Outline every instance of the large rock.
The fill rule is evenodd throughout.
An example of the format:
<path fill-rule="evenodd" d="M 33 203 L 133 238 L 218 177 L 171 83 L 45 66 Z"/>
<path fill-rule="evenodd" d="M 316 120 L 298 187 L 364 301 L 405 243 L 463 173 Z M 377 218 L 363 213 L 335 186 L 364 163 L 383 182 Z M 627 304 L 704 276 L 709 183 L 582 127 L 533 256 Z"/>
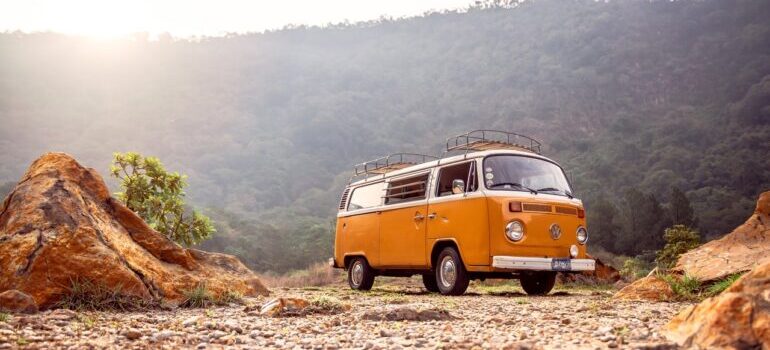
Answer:
<path fill-rule="evenodd" d="M 177 302 L 183 299 L 183 292 L 205 282 L 214 296 L 229 290 L 247 295 L 268 294 L 267 290 L 252 272 L 234 257 L 183 248 L 152 229 L 137 215 L 112 197 L 99 174 L 95 170 L 84 168 L 68 155 L 60 153 L 48 153 L 36 160 L 0 207 L 0 290 L 17 289 L 30 295 L 41 308 L 52 307 L 68 290 L 73 280 L 85 280 L 111 287 L 119 286 L 124 294 L 141 298 Z"/>
<path fill-rule="evenodd" d="M 698 304 L 687 308 L 674 317 L 665 328 L 665 335 L 680 345 L 687 347 L 697 347 L 706 349 L 717 348 L 748 349 L 770 349 L 770 263 L 765 263 L 742 277 L 732 286 L 716 297 L 709 298 Z"/>
<path fill-rule="evenodd" d="M 643 278 L 637 280 L 616 292 L 613 298 L 620 300 L 660 301 L 665 301 L 672 300 L 674 296 L 674 293 L 669 284 L 655 274 L 651 274 Z"/>
<path fill-rule="evenodd" d="M 758 201 L 754 214 L 743 224 L 730 233 L 720 239 L 709 242 L 693 250 L 682 255 L 673 269 L 674 272 L 684 273 L 703 281 L 717 280 L 736 273 L 748 271 L 762 264 L 770 261 L 770 191 L 761 194 Z"/>

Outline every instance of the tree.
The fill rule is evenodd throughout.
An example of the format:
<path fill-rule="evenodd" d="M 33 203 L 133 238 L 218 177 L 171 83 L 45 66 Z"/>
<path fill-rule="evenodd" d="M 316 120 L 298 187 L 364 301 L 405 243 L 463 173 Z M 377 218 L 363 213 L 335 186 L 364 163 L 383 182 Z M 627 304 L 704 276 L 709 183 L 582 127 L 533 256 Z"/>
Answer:
<path fill-rule="evenodd" d="M 697 231 L 690 228 L 684 225 L 674 225 L 674 226 L 665 230 L 664 237 L 666 244 L 656 255 L 656 261 L 658 265 L 664 268 L 670 268 L 674 266 L 680 255 L 700 245 L 700 236 Z"/>
<path fill-rule="evenodd" d="M 652 253 L 662 247 L 664 243 L 663 236 L 664 228 L 670 226 L 670 219 L 658 200 L 653 194 L 645 194 L 636 189 L 631 189 L 626 192 L 621 210 L 622 224 L 622 235 L 618 240 L 617 250 L 621 253 L 631 255 L 638 255 L 645 252 Z"/>
<path fill-rule="evenodd" d="M 123 191 L 116 193 L 117 198 L 146 221 L 151 227 L 176 242 L 188 246 L 198 243 L 211 237 L 215 231 L 213 224 L 208 217 L 186 207 L 184 200 L 185 195 L 183 191 L 187 184 L 185 180 L 187 176 L 175 172 L 171 173 L 166 171 L 160 160 L 154 157 L 144 157 L 137 153 L 128 152 L 126 153 L 114 153 L 114 159 L 110 171 L 112 175 L 121 181 L 120 185 Z"/>
<path fill-rule="evenodd" d="M 689 200 L 683 191 L 682 191 L 677 187 L 673 187 L 669 207 L 669 211 L 671 220 L 674 225 L 681 225 L 692 228 L 697 225 L 697 219 L 695 216 L 694 210 Z"/>
<path fill-rule="evenodd" d="M 608 200 L 602 196 L 588 209 L 588 226 L 590 234 L 590 239 L 592 243 L 614 253 L 617 238 L 621 227 L 616 222 L 616 218 L 618 211 L 614 205 Z"/>

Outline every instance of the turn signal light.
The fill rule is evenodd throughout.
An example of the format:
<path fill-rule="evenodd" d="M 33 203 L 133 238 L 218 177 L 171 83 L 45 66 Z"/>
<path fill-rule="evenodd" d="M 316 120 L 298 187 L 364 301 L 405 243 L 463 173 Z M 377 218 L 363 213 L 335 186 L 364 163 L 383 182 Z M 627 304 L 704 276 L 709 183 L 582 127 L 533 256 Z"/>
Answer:
<path fill-rule="evenodd" d="M 585 210 L 582 208 L 578 208 L 577 211 L 578 218 L 585 218 Z"/>
<path fill-rule="evenodd" d="M 520 202 L 509 202 L 509 208 L 510 212 L 522 212 L 522 203 Z"/>

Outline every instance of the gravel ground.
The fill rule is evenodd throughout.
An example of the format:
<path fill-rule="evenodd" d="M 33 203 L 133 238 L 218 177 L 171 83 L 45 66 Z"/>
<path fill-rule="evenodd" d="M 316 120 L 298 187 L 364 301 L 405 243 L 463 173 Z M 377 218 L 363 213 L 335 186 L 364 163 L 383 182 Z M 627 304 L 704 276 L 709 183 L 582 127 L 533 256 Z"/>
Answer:
<path fill-rule="evenodd" d="M 29 316 L 15 315 L 0 320 L 0 348 L 195 348 L 199 349 L 236 348 L 330 349 L 351 348 L 376 349 L 420 348 L 469 349 L 505 348 L 586 349 L 620 348 L 666 349 L 675 347 L 659 335 L 659 330 L 685 303 L 642 303 L 618 302 L 611 299 L 612 291 L 571 287 L 561 287 L 547 297 L 527 297 L 513 284 L 490 286 L 473 284 L 465 296 L 449 297 L 425 293 L 416 278 L 396 285 L 377 284 L 370 293 L 356 293 L 342 286 L 298 289 L 273 289 L 273 297 L 295 297 L 308 299 L 337 310 L 306 315 L 270 317 L 260 315 L 257 306 L 271 298 L 246 298 L 243 305 L 234 304 L 203 309 L 152 310 L 144 312 L 74 312 L 67 310 L 48 311 Z M 389 320 L 415 317 L 426 320 Z M 424 310 L 439 312 L 419 313 Z"/>

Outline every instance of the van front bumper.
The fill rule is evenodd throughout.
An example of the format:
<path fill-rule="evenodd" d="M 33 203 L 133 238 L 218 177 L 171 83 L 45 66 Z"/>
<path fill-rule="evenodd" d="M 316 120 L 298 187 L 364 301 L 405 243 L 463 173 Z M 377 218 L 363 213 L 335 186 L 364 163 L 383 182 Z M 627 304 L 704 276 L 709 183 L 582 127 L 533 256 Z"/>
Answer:
<path fill-rule="evenodd" d="M 493 260 L 492 264 L 493 268 L 511 270 L 524 270 L 547 271 L 595 271 L 595 260 L 591 259 L 569 259 L 569 269 L 559 268 L 554 268 L 554 260 L 560 260 L 562 259 L 527 257 L 500 256 L 493 256 Z"/>

